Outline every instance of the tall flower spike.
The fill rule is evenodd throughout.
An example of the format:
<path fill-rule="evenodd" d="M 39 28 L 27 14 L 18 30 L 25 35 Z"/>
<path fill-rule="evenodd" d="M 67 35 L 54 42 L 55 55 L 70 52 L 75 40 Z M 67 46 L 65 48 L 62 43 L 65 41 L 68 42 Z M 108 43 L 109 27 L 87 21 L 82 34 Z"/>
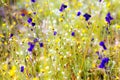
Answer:
<path fill-rule="evenodd" d="M 113 21 L 113 18 L 110 13 L 111 12 L 108 12 L 105 18 L 106 21 L 109 25 L 111 21 L 112 19 Z"/>
<path fill-rule="evenodd" d="M 103 47 L 104 51 L 105 50 L 107 49 L 104 42 L 102 41 L 98 44 Z"/>
<path fill-rule="evenodd" d="M 67 9 L 67 5 L 63 4 L 62 4 L 59 10 L 61 12 L 65 10 L 66 7 Z"/>
<path fill-rule="evenodd" d="M 83 15 L 86 21 L 88 21 L 90 19 L 91 15 L 87 13 L 86 13 Z"/>
<path fill-rule="evenodd" d="M 109 58 L 105 57 L 106 58 L 103 58 L 99 66 L 99 68 L 105 68 L 105 63 L 106 65 L 109 61 Z"/>

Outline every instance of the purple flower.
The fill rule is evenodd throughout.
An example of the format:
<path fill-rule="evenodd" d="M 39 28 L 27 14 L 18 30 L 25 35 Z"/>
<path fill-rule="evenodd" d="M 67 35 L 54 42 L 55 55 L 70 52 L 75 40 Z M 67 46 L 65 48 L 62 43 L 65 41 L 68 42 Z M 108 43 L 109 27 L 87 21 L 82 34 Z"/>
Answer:
<path fill-rule="evenodd" d="M 109 58 L 105 57 L 106 58 L 103 58 L 99 66 L 99 68 L 105 68 L 105 63 L 106 65 L 109 61 Z"/>
<path fill-rule="evenodd" d="M 99 0 L 100 3 L 102 0 Z"/>
<path fill-rule="evenodd" d="M 31 47 L 27 48 L 29 49 L 27 50 L 31 52 L 33 49 L 35 45 L 33 43 L 29 42 L 28 41 L 28 45 Z"/>
<path fill-rule="evenodd" d="M 28 20 L 28 23 L 30 23 L 32 22 L 32 18 L 28 18 L 27 22 Z"/>
<path fill-rule="evenodd" d="M 24 72 L 24 66 L 21 66 L 20 69 L 21 72 Z"/>
<path fill-rule="evenodd" d="M 22 12 L 21 16 L 25 16 L 24 12 L 23 14 Z"/>
<path fill-rule="evenodd" d="M 75 36 L 75 32 L 73 32 L 72 31 L 71 36 Z"/>
<path fill-rule="evenodd" d="M 105 51 L 107 49 L 103 41 L 102 41 L 98 44 L 101 46 L 102 46 Z"/>
<path fill-rule="evenodd" d="M 81 14 L 80 10 L 78 13 L 77 11 L 77 16 L 80 16 Z"/>
<path fill-rule="evenodd" d="M 107 26 L 106 31 L 108 31 L 108 27 Z"/>
<path fill-rule="evenodd" d="M 86 21 L 88 21 L 90 19 L 91 15 L 87 13 L 86 13 L 82 16 L 84 16 Z"/>
<path fill-rule="evenodd" d="M 31 0 L 31 2 L 35 3 L 37 1 L 35 0 Z"/>
<path fill-rule="evenodd" d="M 38 42 L 38 39 L 36 37 L 34 40 L 34 43 Z"/>
<path fill-rule="evenodd" d="M 91 41 L 94 41 L 94 38 L 92 38 Z"/>
<path fill-rule="evenodd" d="M 28 45 L 31 45 L 32 43 L 33 42 L 28 42 Z"/>
<path fill-rule="evenodd" d="M 36 13 L 37 12 L 33 12 L 34 16 Z"/>
<path fill-rule="evenodd" d="M 43 47 L 43 43 L 39 43 L 40 47 Z"/>
<path fill-rule="evenodd" d="M 56 33 L 58 32 L 54 31 L 54 35 L 58 34 Z"/>
<path fill-rule="evenodd" d="M 31 23 L 32 26 L 35 26 L 35 23 Z"/>
<path fill-rule="evenodd" d="M 66 7 L 67 9 L 67 5 L 63 4 L 62 4 L 59 10 L 61 12 L 65 10 Z"/>
<path fill-rule="evenodd" d="M 105 18 L 106 21 L 109 25 L 111 21 L 112 19 L 113 21 L 113 18 L 110 13 L 111 12 L 108 12 Z"/>
<path fill-rule="evenodd" d="M 10 34 L 10 38 L 13 37 L 14 34 Z"/>

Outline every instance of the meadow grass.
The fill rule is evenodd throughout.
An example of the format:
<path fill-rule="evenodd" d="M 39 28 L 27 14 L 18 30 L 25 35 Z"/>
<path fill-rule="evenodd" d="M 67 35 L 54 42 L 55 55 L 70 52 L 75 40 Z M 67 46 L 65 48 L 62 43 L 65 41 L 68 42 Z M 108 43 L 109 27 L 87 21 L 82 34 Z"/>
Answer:
<path fill-rule="evenodd" d="M 119 64 L 120 58 L 120 36 L 120 13 L 119 9 L 120 1 L 118 0 L 110 0 L 112 1 L 106 0 L 91 0 L 18 0 L 20 1 L 14 0 L 1 0 L 0 3 L 0 43 L 0 80 L 119 80 L 120 78 L 120 62 Z M 89 14 L 90 16 L 89 20 L 86 20 L 88 17 Z M 80 12 L 79 17 L 76 13 Z M 103 60 L 107 57 L 108 61 Z M 87 17 L 83 16 L 87 13 Z M 35 38 L 38 41 L 34 42 Z M 100 44 L 102 41 L 104 44 Z M 29 19 L 31 17 L 32 21 Z M 62 7 L 62 3 L 64 7 Z M 110 13 L 110 15 L 107 14 Z M 108 19 L 105 18 L 108 17 Z M 102 67 L 99 66 L 102 65 Z"/>

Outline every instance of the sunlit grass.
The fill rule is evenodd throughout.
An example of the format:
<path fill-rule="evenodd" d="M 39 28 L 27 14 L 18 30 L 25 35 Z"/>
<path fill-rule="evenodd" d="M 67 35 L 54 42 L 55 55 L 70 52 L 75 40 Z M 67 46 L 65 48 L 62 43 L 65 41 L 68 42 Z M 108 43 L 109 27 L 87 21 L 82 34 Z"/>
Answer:
<path fill-rule="evenodd" d="M 120 62 L 119 64 L 120 42 L 119 38 L 120 34 L 120 23 L 119 21 L 120 17 L 120 13 L 119 9 L 120 1 L 118 0 L 108 1 L 110 0 L 105 0 L 101 2 L 98 0 L 56 0 L 58 1 L 52 0 L 36 0 L 36 2 L 31 2 L 31 0 L 19 0 L 21 1 L 13 0 L 1 0 L 0 8 L 3 8 L 4 14 L 0 13 L 0 65 L 1 63 L 0 70 L 0 80 L 119 80 L 120 75 L 119 70 Z M 109 58 L 109 62 L 105 64 L 105 68 L 99 68 L 99 64 L 100 65 L 104 57 Z M 110 12 L 113 18 L 109 25 L 105 18 L 108 12 Z M 84 16 L 85 12 L 91 15 L 90 20 L 86 21 Z M 67 5 L 67 8 L 60 12 L 59 10 L 62 4 Z M 104 41 L 104 43 L 108 50 L 104 50 L 104 47 L 100 46 L 100 41 Z M 102 55 L 102 59 L 97 59 L 100 57 L 95 53 L 98 52 Z M 27 22 L 28 18 L 32 18 L 32 22 Z M 78 11 L 81 12 L 80 16 L 76 16 Z M 25 67 L 24 68 L 23 72 L 21 72 L 21 66 Z M 28 42 L 30 42 L 35 46 L 28 45 Z M 23 12 L 26 16 L 20 16 Z M 37 38 L 38 41 L 36 42 L 33 41 Z M 34 21 L 35 25 L 33 27 L 32 24 Z M 55 36 L 54 34 L 55 30 L 57 32 Z M 40 43 L 43 43 L 43 46 L 40 46 Z M 11 33 L 14 35 L 10 38 Z M 32 47 L 32 50 L 27 50 Z"/>

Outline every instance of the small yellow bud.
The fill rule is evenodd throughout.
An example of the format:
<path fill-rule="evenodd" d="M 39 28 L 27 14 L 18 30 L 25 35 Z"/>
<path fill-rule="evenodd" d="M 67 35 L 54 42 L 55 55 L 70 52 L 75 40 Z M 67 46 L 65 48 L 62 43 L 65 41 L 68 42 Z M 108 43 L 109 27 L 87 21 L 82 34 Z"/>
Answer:
<path fill-rule="evenodd" d="M 109 1 L 107 4 L 107 8 L 109 8 L 111 4 Z"/>
<path fill-rule="evenodd" d="M 38 12 L 40 12 L 40 13 L 44 11 L 41 9 L 39 9 Z"/>
<path fill-rule="evenodd" d="M 28 8 L 28 4 L 25 4 L 25 7 Z"/>
<path fill-rule="evenodd" d="M 7 24 L 3 23 L 2 26 L 5 27 L 6 25 Z"/>
<path fill-rule="evenodd" d="M 0 34 L 0 37 L 4 37 L 3 34 Z"/>
<path fill-rule="evenodd" d="M 59 22 L 63 22 L 63 18 L 59 18 Z"/>
<path fill-rule="evenodd" d="M 40 80 L 37 78 L 33 78 L 33 80 Z"/>
<path fill-rule="evenodd" d="M 120 25 L 116 25 L 116 28 L 119 29 L 120 29 Z"/>

